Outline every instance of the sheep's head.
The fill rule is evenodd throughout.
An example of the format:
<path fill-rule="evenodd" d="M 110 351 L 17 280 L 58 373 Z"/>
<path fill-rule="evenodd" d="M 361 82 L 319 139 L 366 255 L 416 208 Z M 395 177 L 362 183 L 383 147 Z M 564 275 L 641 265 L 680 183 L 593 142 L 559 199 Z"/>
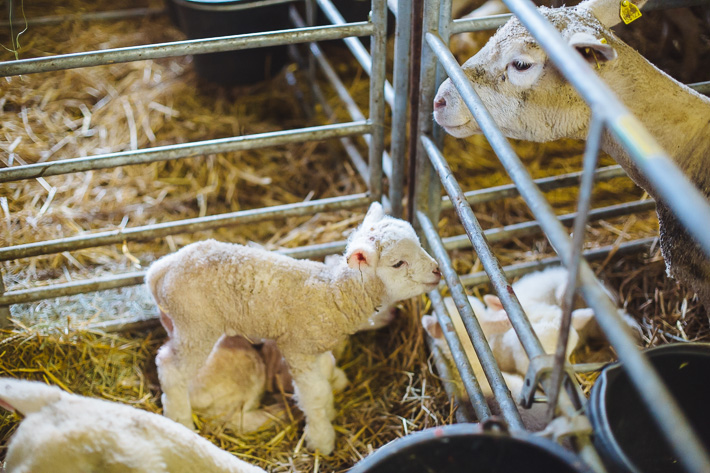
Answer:
<path fill-rule="evenodd" d="M 381 205 L 375 202 L 370 207 L 361 226 L 351 235 L 345 254 L 348 266 L 359 271 L 366 277 L 375 277 L 382 281 L 386 294 L 385 304 L 390 304 L 397 301 L 407 299 L 431 290 L 437 286 L 441 278 L 436 261 L 423 249 L 413 228 L 408 222 L 385 215 Z"/>
<path fill-rule="evenodd" d="M 584 138 L 589 122 L 589 108 L 555 68 L 542 48 L 517 18 L 511 18 L 491 39 L 482 50 L 461 66 L 483 102 L 504 134 L 510 138 L 541 142 L 564 138 Z M 621 43 L 608 29 L 619 22 L 619 0 L 589 0 L 577 6 L 551 9 L 540 6 L 539 11 L 560 31 L 564 39 L 582 54 L 589 63 L 602 76 L 618 67 L 616 49 Z M 482 132 L 451 81 L 447 79 L 440 87 L 434 101 L 434 119 L 451 135 L 462 138 Z M 635 1 L 641 6 L 646 0 Z"/>

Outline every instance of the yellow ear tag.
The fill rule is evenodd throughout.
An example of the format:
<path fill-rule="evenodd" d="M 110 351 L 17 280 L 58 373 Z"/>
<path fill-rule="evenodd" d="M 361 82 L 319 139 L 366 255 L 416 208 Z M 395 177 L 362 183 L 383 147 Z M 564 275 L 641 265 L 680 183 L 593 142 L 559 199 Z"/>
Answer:
<path fill-rule="evenodd" d="M 620 17 L 624 23 L 628 25 L 630 23 L 641 17 L 642 15 L 640 10 L 635 4 L 628 0 L 623 0 L 620 4 Z"/>

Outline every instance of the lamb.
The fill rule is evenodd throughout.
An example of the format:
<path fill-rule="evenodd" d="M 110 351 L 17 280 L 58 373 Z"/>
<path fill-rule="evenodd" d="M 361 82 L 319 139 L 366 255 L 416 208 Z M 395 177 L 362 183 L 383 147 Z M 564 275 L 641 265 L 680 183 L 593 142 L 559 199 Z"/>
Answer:
<path fill-rule="evenodd" d="M 292 379 L 282 355 L 275 343 L 270 339 L 257 346 L 241 336 L 222 336 L 213 349 L 205 363 L 189 386 L 190 403 L 194 411 L 210 424 L 217 424 L 240 433 L 257 430 L 274 416 L 274 409 L 260 409 L 262 398 L 265 392 L 282 392 L 293 393 Z M 321 370 L 328 379 L 335 393 L 343 390 L 348 384 L 347 376 L 335 363 L 337 356 L 321 357 Z M 372 315 L 358 331 L 374 330 L 386 325 L 394 318 L 395 309 L 388 307 Z M 334 355 L 344 347 L 336 347 Z"/>
<path fill-rule="evenodd" d="M 613 89 L 623 102 L 657 140 L 683 172 L 706 196 L 710 195 L 710 167 L 706 163 L 710 150 L 708 135 L 710 119 L 710 100 L 673 79 L 655 67 L 614 35 L 609 29 L 620 22 L 619 0 L 588 0 L 575 7 L 550 8 L 540 7 L 539 11 L 561 32 L 562 36 L 588 60 L 602 79 Z M 517 18 L 513 18 L 500 29 L 480 52 L 464 63 L 463 69 L 503 133 L 510 138 L 541 142 L 565 138 L 585 139 L 590 121 L 589 108 L 574 90 L 554 68 L 542 49 Z M 601 147 L 620 164 L 634 181 L 656 200 L 660 229 L 660 242 L 668 274 L 695 291 L 706 310 L 710 311 L 710 261 L 701 248 L 680 223 L 620 145 L 613 140 L 609 132 L 605 132 Z M 434 101 L 434 119 L 451 135 L 461 139 L 481 132 L 479 127 L 450 80 L 446 80 L 440 87 Z M 645 0 L 634 1 L 641 8 Z"/>
<path fill-rule="evenodd" d="M 139 473 L 221 472 L 240 473 L 266 473 L 261 468 L 251 465 L 224 451 L 185 427 L 162 416 L 121 404 L 67 393 L 56 387 L 33 381 L 0 378 L 0 407 L 19 412 L 25 416 L 8 444 L 5 472 L 12 473 L 85 473 L 97 472 L 114 473 L 129 471 Z"/>
<path fill-rule="evenodd" d="M 164 414 L 186 426 L 192 426 L 191 409 L 188 392 L 189 381 L 204 363 L 216 342 L 224 333 L 228 336 L 241 335 L 251 341 L 274 340 L 285 359 L 292 376 L 298 405 L 306 417 L 305 437 L 308 447 L 329 455 L 334 449 L 335 434 L 331 421 L 335 415 L 331 385 L 322 370 L 323 360 L 344 338 L 358 330 L 378 309 L 436 288 L 441 278 L 436 261 L 424 251 L 410 223 L 385 215 L 380 203 L 372 203 L 361 226 L 351 235 L 345 253 L 336 265 L 295 259 L 260 249 L 209 240 L 192 244 L 155 262 L 147 272 L 146 282 L 161 313 L 161 319 L 169 335 L 169 340 L 159 351 L 156 361 L 161 385 Z"/>

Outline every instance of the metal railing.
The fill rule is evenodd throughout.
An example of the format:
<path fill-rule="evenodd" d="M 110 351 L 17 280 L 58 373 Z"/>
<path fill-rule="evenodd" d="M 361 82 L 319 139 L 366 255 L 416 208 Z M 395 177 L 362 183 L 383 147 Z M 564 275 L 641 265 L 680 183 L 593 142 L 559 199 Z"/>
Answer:
<path fill-rule="evenodd" d="M 710 255 L 710 235 L 703 231 L 710 217 L 710 207 L 703 196 L 691 185 L 639 123 L 620 103 L 580 56 L 561 37 L 529 0 L 503 0 L 544 49 L 554 64 L 591 107 L 593 120 L 588 137 L 576 214 L 562 218 L 575 225 L 573 242 L 538 186 L 544 182 L 533 180 L 493 120 L 447 46 L 449 34 L 497 27 L 507 20 L 508 15 L 452 22 L 450 0 L 425 0 L 421 70 L 421 99 L 417 105 L 419 122 L 416 156 L 415 217 L 441 268 L 449 290 L 484 369 L 486 376 L 508 422 L 516 426 L 520 417 L 512 411 L 495 363 L 491 364 L 485 341 L 463 287 L 463 283 L 474 284 L 488 281 L 495 290 L 531 362 L 548 359 L 505 275 L 513 276 L 556 261 L 567 267 L 571 276 L 564 299 L 569 302 L 575 291 L 580 290 L 638 391 L 688 472 L 710 471 L 708 453 L 693 432 L 687 420 L 651 365 L 635 346 L 611 300 L 585 260 L 582 250 L 584 226 L 590 217 L 602 209 L 590 210 L 590 195 L 602 133 L 606 129 L 627 152 L 689 231 Z M 499 229 L 482 231 L 469 202 L 490 195 L 488 189 L 466 194 L 459 186 L 438 146 L 437 130 L 432 127 L 433 97 L 442 75 L 437 66 L 445 70 L 514 183 L 505 191 L 519 193 L 558 254 L 557 259 L 502 268 L 486 241 Z M 454 208 L 485 271 L 464 279 L 457 276 L 445 251 L 445 246 L 435 227 L 443 207 Z M 564 308 L 563 331 L 550 376 L 542 376 L 541 382 L 553 410 L 557 407 L 557 416 L 580 419 L 576 380 L 569 378 L 561 391 L 566 336 L 565 323 L 569 323 L 570 303 Z M 605 469 L 591 443 L 588 428 L 575 432 L 581 457 L 597 472 Z M 478 417 L 484 420 L 490 413 L 482 403 L 482 394 L 477 383 L 464 379 L 465 386 Z M 448 334 L 447 338 L 457 367 L 464 378 L 472 374 L 459 343 Z M 435 313 L 444 328 L 450 320 L 437 290 L 430 294 Z M 627 243 L 624 250 L 643 248 L 650 244 L 648 240 Z M 624 204 L 635 210 L 652 208 L 649 202 Z M 463 237 L 452 237 L 447 243 L 466 244 Z M 537 379 L 537 373 L 529 371 L 525 381 Z M 448 196 L 442 203 L 439 198 L 442 186 Z"/>
<path fill-rule="evenodd" d="M 312 50 L 317 51 L 316 41 L 344 39 L 370 78 L 368 116 L 361 112 L 323 56 L 319 60 L 321 67 L 349 108 L 353 121 L 342 123 L 196 142 L 17 166 L 0 169 L 0 183 L 131 165 L 141 165 L 153 162 L 180 159 L 217 153 L 336 138 L 346 140 L 359 135 L 366 138 L 369 155 L 366 162 L 354 147 L 345 148 L 368 188 L 367 194 L 349 195 L 271 207 L 79 235 L 54 240 L 25 243 L 0 249 L 0 262 L 133 241 L 144 241 L 181 233 L 189 233 L 257 221 L 363 207 L 373 200 L 381 200 L 382 194 L 386 99 L 393 100 L 392 86 L 386 83 L 385 69 L 386 51 L 387 5 L 386 0 L 372 0 L 369 21 L 346 23 L 329 0 L 317 0 L 317 4 L 333 21 L 334 25 L 318 26 L 297 25 L 294 29 L 84 52 L 37 58 L 0 62 L 0 73 L 2 77 L 105 65 L 133 61 L 282 45 L 309 43 Z M 0 326 L 8 323 L 9 305 L 141 284 L 144 272 L 134 272 L 27 289 L 7 291 L 0 276 Z M 318 257 L 341 250 L 345 242 L 334 242 L 282 251 L 295 257 Z M 88 18 L 109 20 L 134 15 L 135 11 L 90 13 Z M 371 56 L 356 37 L 370 36 Z M 68 19 L 50 17 L 45 20 L 37 19 L 38 24 Z M 316 0 L 306 0 L 308 8 L 315 8 Z M 388 161 L 385 167 L 390 174 L 393 165 Z"/>

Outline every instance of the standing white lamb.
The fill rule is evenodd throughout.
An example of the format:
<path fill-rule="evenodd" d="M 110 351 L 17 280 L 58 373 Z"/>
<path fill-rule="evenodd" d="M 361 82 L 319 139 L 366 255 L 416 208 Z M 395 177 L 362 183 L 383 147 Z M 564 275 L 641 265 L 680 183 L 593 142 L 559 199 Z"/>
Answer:
<path fill-rule="evenodd" d="M 121 473 L 129 471 L 136 473 L 190 473 L 194 472 L 265 473 L 262 469 L 241 460 L 181 425 L 165 417 L 118 403 L 69 394 L 56 387 L 33 381 L 0 378 L 0 407 L 23 414 L 24 418 L 10 440 L 5 460 L 7 473 Z"/>
<path fill-rule="evenodd" d="M 710 192 L 710 167 L 706 164 L 710 153 L 710 100 L 666 75 L 615 36 L 609 29 L 620 22 L 620 0 L 587 0 L 577 6 L 551 9 L 540 6 L 539 11 L 560 31 L 563 37 L 587 59 L 595 70 L 670 155 L 675 163 L 706 197 Z M 514 18 L 501 27 L 481 51 L 464 63 L 463 69 L 503 133 L 510 138 L 541 142 L 565 138 L 585 139 L 590 121 L 589 108 L 572 87 L 553 66 L 543 50 L 518 19 Z M 706 308 L 710 312 L 710 261 L 699 246 L 679 222 L 622 148 L 606 131 L 602 141 L 602 149 L 612 156 L 638 185 L 643 188 L 656 200 L 660 229 L 660 242 L 668 273 L 695 291 Z M 462 138 L 482 132 L 450 80 L 441 85 L 434 101 L 434 119 L 451 135 Z M 633 1 L 641 8 L 645 0 Z"/>
<path fill-rule="evenodd" d="M 146 274 L 146 282 L 161 312 L 161 318 L 169 334 L 169 340 L 160 350 L 157 357 L 158 372 L 163 392 L 163 406 L 165 415 L 187 426 L 192 426 L 191 409 L 188 392 L 189 382 L 203 364 L 221 335 L 241 335 L 252 341 L 274 340 L 285 358 L 293 379 L 297 401 L 306 418 L 305 438 L 309 447 L 330 455 L 334 447 L 335 435 L 331 422 L 335 414 L 332 388 L 322 369 L 322 359 L 346 337 L 360 329 L 377 309 L 423 293 L 436 287 L 441 277 L 436 262 L 424 251 L 411 225 L 405 221 L 386 216 L 380 203 L 372 203 L 362 224 L 351 236 L 344 255 L 337 265 L 295 259 L 260 249 L 210 240 L 192 244 L 155 262 Z"/>

